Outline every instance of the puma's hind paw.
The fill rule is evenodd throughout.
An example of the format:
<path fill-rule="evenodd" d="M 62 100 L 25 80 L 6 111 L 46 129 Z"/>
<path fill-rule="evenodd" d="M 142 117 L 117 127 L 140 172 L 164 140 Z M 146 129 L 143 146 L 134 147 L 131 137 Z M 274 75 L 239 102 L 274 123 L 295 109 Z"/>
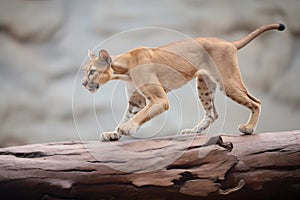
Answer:
<path fill-rule="evenodd" d="M 104 132 L 100 134 L 100 141 L 104 142 L 109 141 L 116 141 L 120 139 L 121 138 L 121 134 L 120 136 L 117 132 Z"/>
<path fill-rule="evenodd" d="M 249 127 L 245 124 L 241 124 L 239 127 L 239 131 L 247 135 L 249 135 L 253 133 L 254 131 L 255 130 L 251 127 Z"/>
<path fill-rule="evenodd" d="M 182 135 L 187 134 L 191 134 L 196 133 L 193 129 L 184 129 L 179 133 Z"/>

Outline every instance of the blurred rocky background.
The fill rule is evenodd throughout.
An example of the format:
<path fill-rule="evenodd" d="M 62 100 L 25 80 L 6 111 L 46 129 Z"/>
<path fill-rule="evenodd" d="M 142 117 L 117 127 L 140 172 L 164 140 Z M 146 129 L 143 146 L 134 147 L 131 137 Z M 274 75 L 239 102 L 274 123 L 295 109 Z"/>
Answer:
<path fill-rule="evenodd" d="M 284 32 L 270 31 L 255 40 L 239 52 L 240 67 L 245 83 L 252 94 L 262 100 L 262 112 L 256 132 L 291 130 L 300 128 L 300 86 L 299 82 L 300 72 L 300 0 L 254 0 L 250 1 L 230 0 L 226 1 L 220 0 L 156 0 L 148 1 L 132 0 L 86 1 L 74 0 L 70 1 L 52 0 L 0 0 L 0 146 L 68 140 L 97 140 L 100 132 L 114 129 L 126 106 L 126 101 L 123 84 L 115 81 L 100 89 L 96 95 L 92 95 L 80 86 L 82 65 L 86 62 L 88 49 L 92 49 L 109 37 L 124 31 L 144 27 L 159 27 L 173 29 L 191 37 L 216 36 L 230 41 L 239 39 L 255 29 L 265 24 L 283 22 L 287 28 Z M 178 133 L 179 129 L 191 127 L 204 115 L 195 96 L 195 90 L 188 86 L 169 94 L 172 109 L 156 120 L 147 124 L 138 132 L 137 137 L 145 137 L 152 134 L 159 136 Z M 249 111 L 227 99 L 219 92 L 216 101 L 220 119 L 207 131 L 212 134 L 218 132 L 238 134 L 237 126 L 248 119 Z M 126 37 L 126 40 L 104 44 L 105 48 L 112 53 L 121 53 L 132 48 L 136 45 L 157 45 L 154 41 L 165 42 L 176 37 L 163 37 L 156 31 L 146 34 L 137 32 L 134 37 Z"/>

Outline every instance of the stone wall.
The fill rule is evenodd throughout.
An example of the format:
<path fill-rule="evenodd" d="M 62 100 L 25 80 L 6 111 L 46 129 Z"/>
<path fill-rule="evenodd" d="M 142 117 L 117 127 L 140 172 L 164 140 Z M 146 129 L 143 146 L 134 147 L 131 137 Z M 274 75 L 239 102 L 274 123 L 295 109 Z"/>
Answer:
<path fill-rule="evenodd" d="M 239 54 L 240 67 L 245 83 L 251 92 L 262 101 L 263 110 L 257 132 L 300 129 L 300 88 L 298 78 L 300 74 L 300 12 L 300 0 L 286 0 L 243 1 L 235 0 L 226 1 L 218 0 L 209 1 L 203 0 L 123 1 L 84 1 L 74 0 L 70 1 L 50 0 L 46 1 L 32 0 L 2 0 L 0 4 L 0 90 L 1 94 L 0 105 L 0 146 L 30 143 L 80 139 L 89 140 L 96 140 L 101 129 L 106 130 L 113 129 L 126 106 L 122 84 L 115 82 L 110 83 L 93 96 L 80 87 L 81 71 L 77 73 L 86 58 L 87 49 L 91 49 L 112 35 L 135 28 L 154 26 L 173 29 L 192 37 L 216 36 L 229 40 L 236 40 L 244 36 L 257 27 L 270 23 L 283 22 L 287 28 L 284 32 L 273 31 L 266 33 L 241 50 Z M 169 112 L 139 131 L 138 137 L 145 137 L 155 130 L 162 135 L 176 132 L 179 128 L 186 128 L 195 124 L 203 114 L 202 110 L 195 114 L 195 98 L 191 101 L 188 97 L 196 92 L 189 87 L 185 87 L 169 95 L 173 104 Z M 208 132 L 233 132 L 238 134 L 237 127 L 239 123 L 246 121 L 249 114 L 247 110 L 229 100 L 225 100 L 219 92 L 217 96 L 217 105 L 221 118 Z M 109 45 L 104 45 L 109 51 L 121 53 L 132 48 L 133 44 L 152 45 L 151 41 L 162 41 L 160 34 L 141 34 L 136 37 L 129 37 L 125 40 Z M 182 109 L 179 113 L 177 109 L 179 104 Z M 182 119 L 181 127 L 177 125 Z M 74 124 L 74 115 L 77 128 Z"/>

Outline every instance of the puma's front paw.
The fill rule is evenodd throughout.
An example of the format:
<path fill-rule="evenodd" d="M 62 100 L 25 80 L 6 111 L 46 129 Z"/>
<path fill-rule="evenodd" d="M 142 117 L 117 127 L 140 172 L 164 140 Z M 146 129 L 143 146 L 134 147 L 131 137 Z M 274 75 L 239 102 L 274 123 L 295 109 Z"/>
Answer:
<path fill-rule="evenodd" d="M 253 133 L 254 131 L 255 130 L 251 127 L 247 127 L 247 125 L 245 124 L 241 124 L 239 127 L 240 132 L 245 133 L 243 134 L 249 135 Z"/>
<path fill-rule="evenodd" d="M 104 142 L 109 141 L 116 141 L 120 139 L 121 135 L 120 135 L 116 132 L 104 132 L 100 134 L 100 141 Z"/>
<path fill-rule="evenodd" d="M 123 124 L 119 125 L 118 129 L 117 127 L 117 132 L 121 135 L 131 135 L 135 133 L 139 127 L 139 125 L 137 123 L 133 122 L 131 120 Z"/>

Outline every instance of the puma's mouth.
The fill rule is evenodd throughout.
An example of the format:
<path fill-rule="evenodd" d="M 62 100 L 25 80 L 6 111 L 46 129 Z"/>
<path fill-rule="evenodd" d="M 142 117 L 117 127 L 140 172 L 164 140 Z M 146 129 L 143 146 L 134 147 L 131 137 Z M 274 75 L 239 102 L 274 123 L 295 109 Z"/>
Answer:
<path fill-rule="evenodd" d="M 88 89 L 92 94 L 96 93 L 97 89 Z"/>
<path fill-rule="evenodd" d="M 99 88 L 99 84 L 90 83 L 86 85 L 86 90 L 87 88 L 90 92 L 94 94 L 95 92 L 96 94 L 96 92 Z"/>

